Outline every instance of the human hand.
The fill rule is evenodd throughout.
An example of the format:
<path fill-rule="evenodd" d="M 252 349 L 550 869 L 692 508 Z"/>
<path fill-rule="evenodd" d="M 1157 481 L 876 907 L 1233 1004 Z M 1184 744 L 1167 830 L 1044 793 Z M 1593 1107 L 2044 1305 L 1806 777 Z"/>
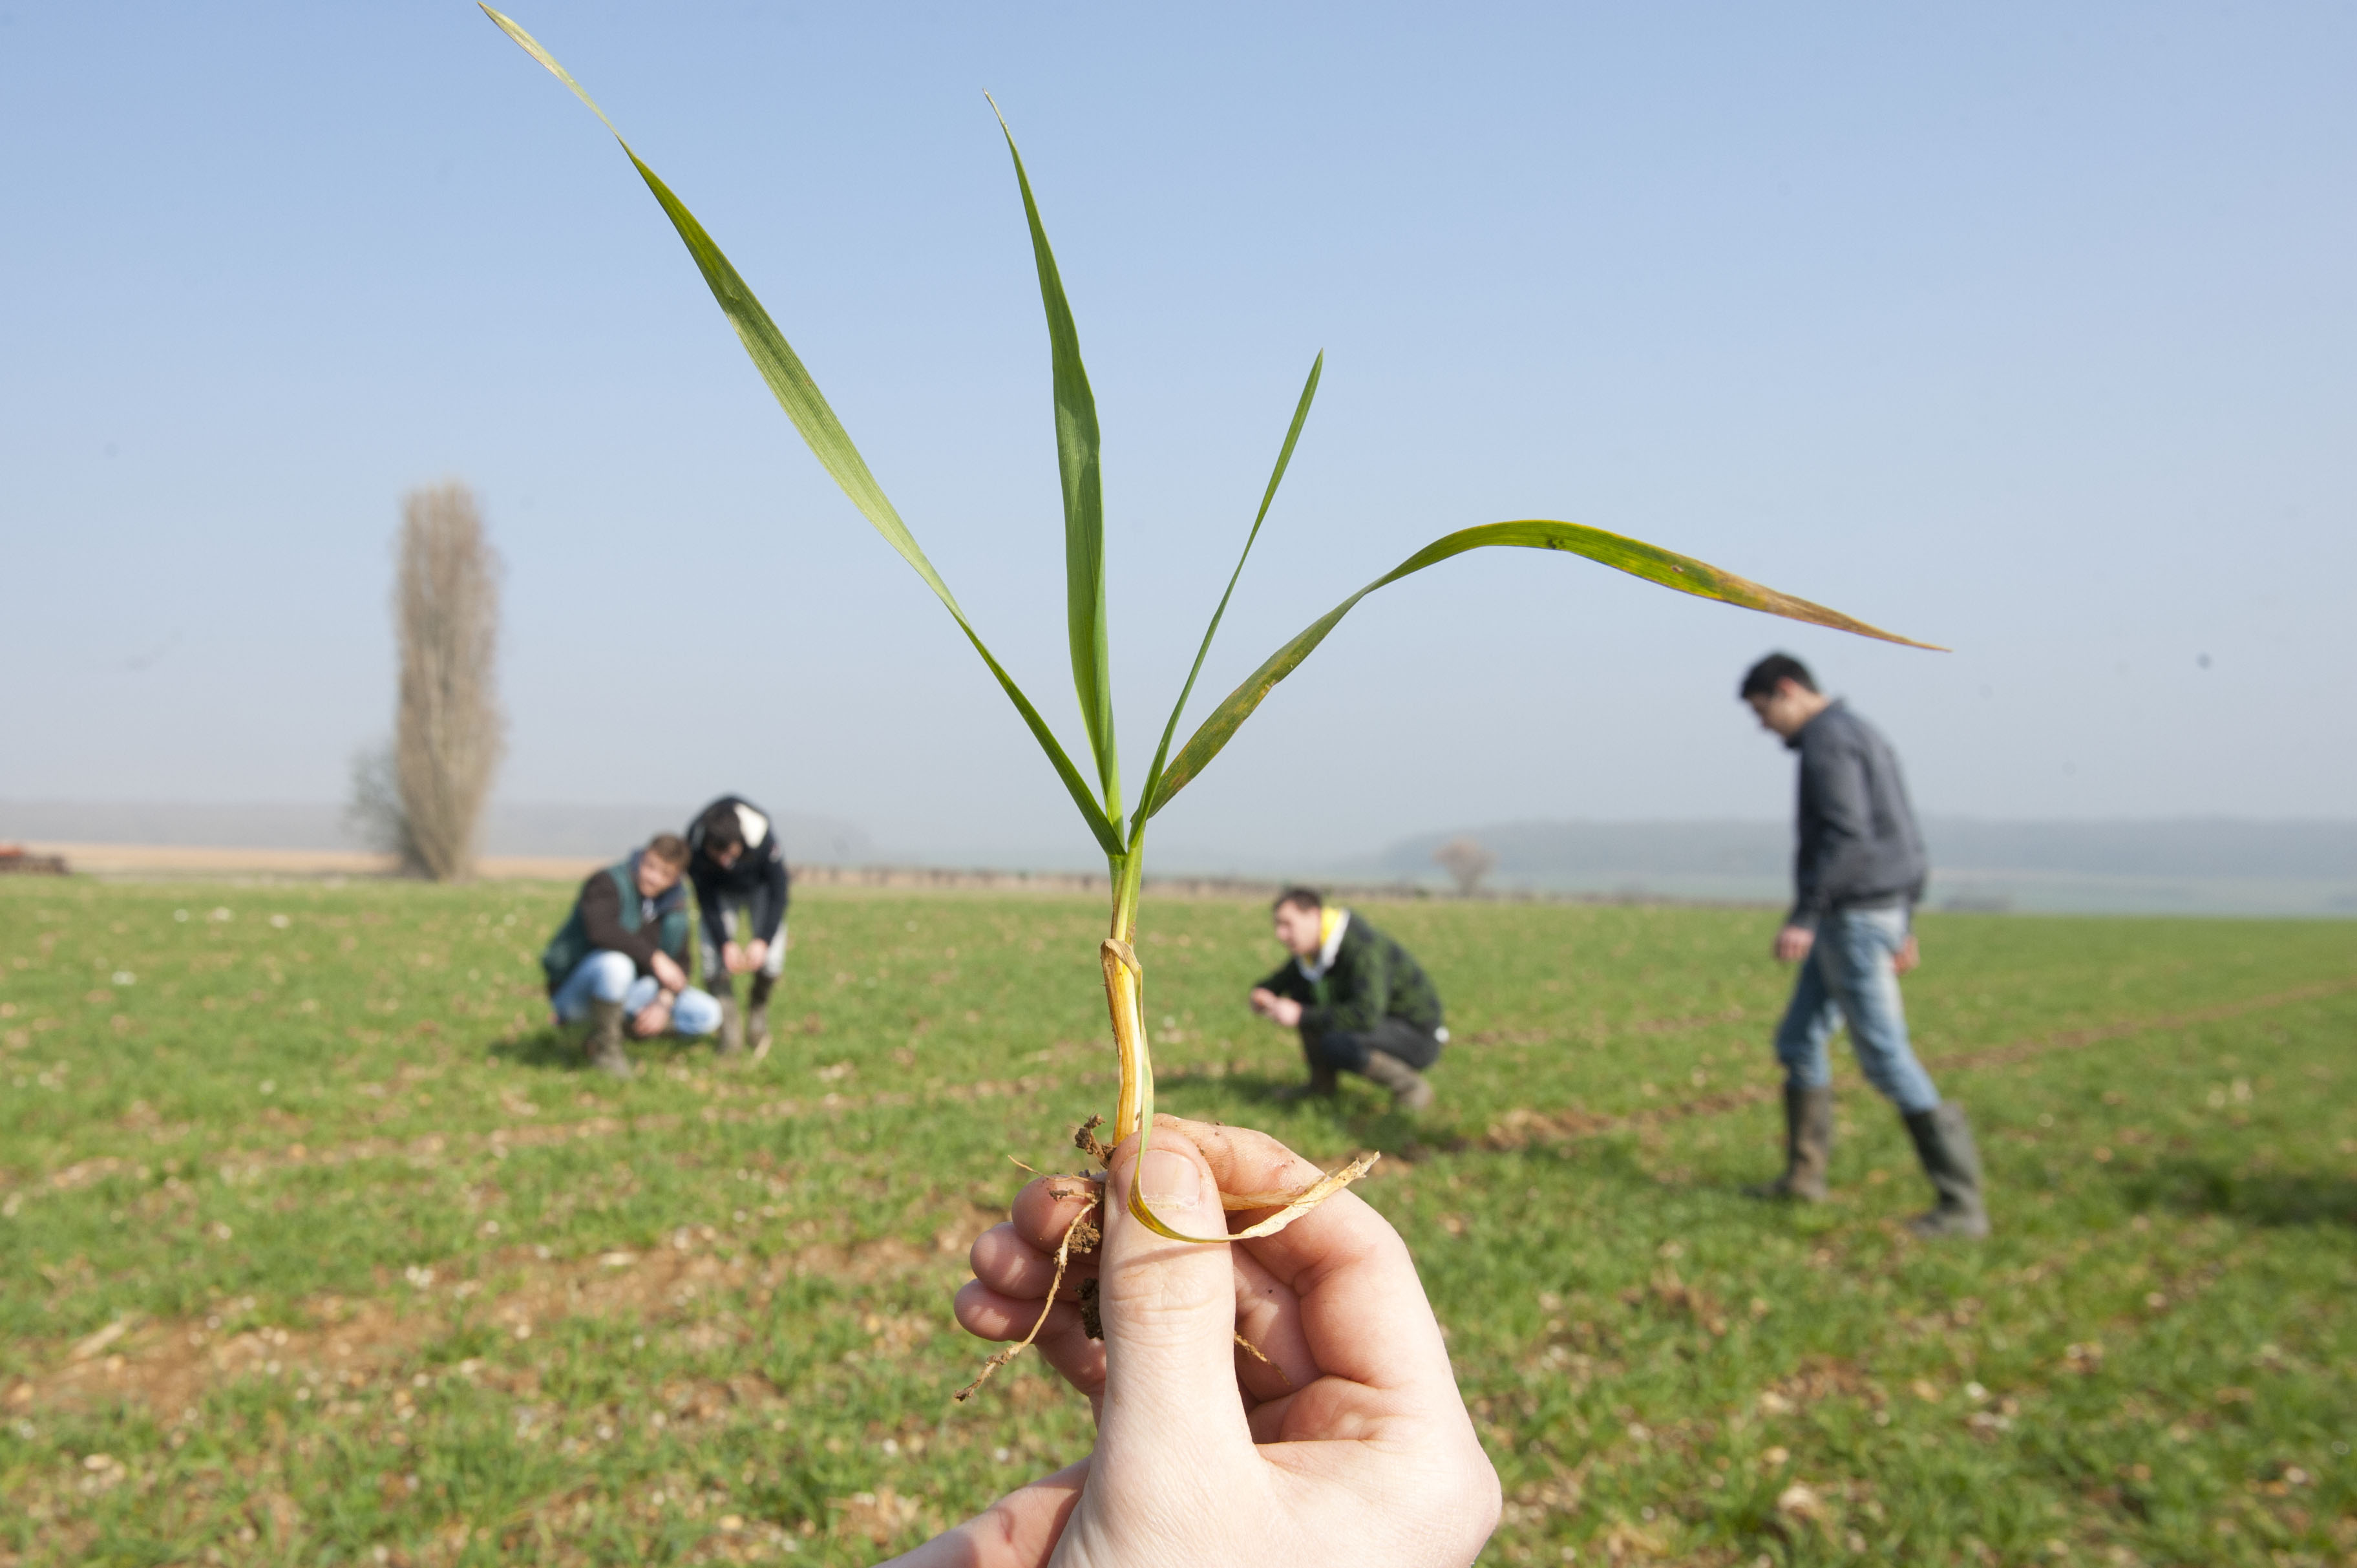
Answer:
<path fill-rule="evenodd" d="M 751 972 L 762 968 L 769 951 L 769 943 L 757 939 L 745 946 L 742 950 L 743 972 Z"/>
<path fill-rule="evenodd" d="M 1789 924 L 1780 929 L 1774 942 L 1773 954 L 1778 961 L 1787 962 L 1800 962 L 1807 958 L 1813 945 L 1814 934 L 1813 929 Z"/>
<path fill-rule="evenodd" d="M 1003 1498 L 992 1509 L 899 1560 L 904 1568 L 1032 1568 L 1038 1564 L 1150 1564 L 1171 1568 L 1281 1562 L 1301 1568 L 1470 1563 L 1499 1519 L 1499 1482 L 1475 1436 L 1405 1242 L 1369 1205 L 1345 1190 L 1273 1236 L 1222 1246 L 1168 1242 L 1125 1211 L 1135 1154 L 1134 1138 L 1116 1150 L 1105 1191 L 1101 1249 L 1075 1260 L 1037 1342 L 1049 1362 L 1092 1402 L 1100 1430 L 1090 1457 Z M 1157 1213 L 1177 1229 L 1215 1233 L 1226 1224 L 1218 1193 L 1297 1189 L 1322 1173 L 1265 1133 L 1159 1118 L 1144 1187 Z M 1010 1222 L 987 1232 L 973 1249 L 976 1277 L 957 1296 L 959 1320 L 985 1338 L 1017 1339 L 1033 1325 L 1053 1273 L 1052 1252 L 1095 1189 L 1077 1177 L 1035 1180 L 1017 1196 Z M 1079 1278 L 1097 1277 L 1104 1342 L 1086 1338 L 1074 1301 Z M 1233 1343 L 1239 1333 L 1268 1359 L 1263 1362 Z"/>
<path fill-rule="evenodd" d="M 724 970 L 729 974 L 733 975 L 743 972 L 748 966 L 745 961 L 744 950 L 734 940 L 724 942 L 721 951 Z"/>
<path fill-rule="evenodd" d="M 681 965 L 667 953 L 657 950 L 651 962 L 650 971 L 664 991 L 675 993 L 685 989 L 687 984 L 686 975 Z"/>
<path fill-rule="evenodd" d="M 1893 957 L 1893 968 L 1895 974 L 1903 976 L 1920 966 L 1921 961 L 1919 943 L 1915 934 L 1910 932 Z"/>
<path fill-rule="evenodd" d="M 1303 1010 L 1301 1004 L 1292 999 L 1279 996 L 1265 988 L 1255 988 L 1250 997 L 1253 1009 L 1262 1016 L 1283 1026 L 1291 1027 L 1298 1025 Z"/>
<path fill-rule="evenodd" d="M 661 1034 L 669 1027 L 672 1015 L 672 1001 L 668 995 L 660 995 L 657 999 L 635 1016 L 631 1021 L 631 1033 L 639 1038 L 651 1038 Z"/>

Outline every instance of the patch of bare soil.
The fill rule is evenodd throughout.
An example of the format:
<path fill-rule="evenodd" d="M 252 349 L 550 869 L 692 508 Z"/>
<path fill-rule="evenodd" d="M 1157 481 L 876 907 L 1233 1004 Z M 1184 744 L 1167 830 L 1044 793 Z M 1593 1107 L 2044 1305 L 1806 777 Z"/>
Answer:
<path fill-rule="evenodd" d="M 342 1389 L 363 1387 L 412 1362 L 420 1348 L 447 1332 L 447 1316 L 436 1308 L 479 1297 L 477 1283 L 455 1268 L 437 1266 L 407 1270 L 405 1297 L 320 1297 L 304 1305 L 307 1325 L 225 1330 L 221 1316 L 169 1321 L 119 1320 L 75 1342 L 28 1348 L 27 1360 L 49 1369 L 17 1380 L 0 1399 L 11 1416 L 36 1410 L 140 1404 L 167 1422 L 191 1408 L 212 1388 L 253 1376 L 294 1380 L 332 1401 Z M 512 1282 L 473 1310 L 519 1340 L 562 1318 L 594 1316 L 650 1324 L 681 1317 L 699 1296 L 770 1291 L 790 1278 L 814 1274 L 862 1285 L 938 1269 L 957 1261 L 997 1216 L 976 1208 L 935 1237 L 930 1250 L 897 1240 L 814 1245 L 763 1261 L 718 1255 L 699 1244 L 712 1238 L 683 1230 L 666 1245 L 640 1253 L 616 1251 L 574 1260 L 544 1260 L 529 1250 L 511 1250 L 482 1262 L 482 1272 Z M 736 1378 L 725 1389 L 695 1391 L 689 1402 L 762 1402 L 775 1395 L 759 1379 Z M 534 1373 L 476 1364 L 465 1375 L 524 1394 L 535 1391 Z M 888 1349 L 909 1337 L 914 1328 L 899 1319 L 872 1315 L 868 1332 Z M 688 1334 L 726 1335 L 726 1328 L 699 1323 Z"/>
<path fill-rule="evenodd" d="M 421 1133 L 403 1138 L 373 1137 L 317 1149 L 297 1141 L 265 1149 L 230 1149 L 204 1156 L 203 1165 L 244 1176 L 297 1166 L 333 1166 L 366 1160 L 398 1159 L 424 1168 L 450 1156 L 481 1153 L 502 1158 L 512 1150 L 610 1137 L 629 1132 L 657 1133 L 674 1131 L 691 1120 L 691 1113 L 662 1112 L 629 1117 L 597 1115 L 573 1122 L 516 1122 L 473 1133 Z M 709 1102 L 692 1115 L 705 1125 L 740 1125 L 914 1104 L 918 1096 L 903 1090 L 867 1094 L 830 1091 L 807 1100 L 777 1098 L 745 1106 Z M 48 1174 L 12 1182 L 0 1178 L 0 1195 L 28 1187 L 69 1191 L 113 1174 L 136 1168 L 137 1162 L 111 1155 L 87 1159 Z M 968 1102 L 995 1099 L 1020 1100 L 1072 1079 L 1028 1074 L 1017 1079 L 929 1087 L 926 1097 Z M 157 1142 L 170 1141 L 187 1129 L 150 1129 Z M 1108 1075 L 1092 1072 L 1078 1075 L 1082 1084 L 1101 1080 Z M 537 1109 L 511 1103 L 510 1111 Z"/>

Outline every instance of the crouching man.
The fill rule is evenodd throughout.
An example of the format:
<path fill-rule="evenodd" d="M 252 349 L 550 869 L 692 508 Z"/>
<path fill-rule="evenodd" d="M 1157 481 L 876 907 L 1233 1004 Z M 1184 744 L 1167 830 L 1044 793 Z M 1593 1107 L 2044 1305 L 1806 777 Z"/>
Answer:
<path fill-rule="evenodd" d="M 787 949 L 785 923 L 789 889 L 788 870 L 772 819 L 736 796 L 726 796 L 706 807 L 690 826 L 688 877 L 698 903 L 703 982 L 717 996 L 721 1012 L 719 1056 L 737 1058 L 749 1052 L 756 1062 L 767 1055 L 770 1039 L 768 1009 L 773 988 L 780 976 Z M 752 976 L 743 1014 L 736 1006 L 735 980 L 739 973 Z"/>
<path fill-rule="evenodd" d="M 1758 1195 L 1813 1201 L 1824 1198 L 1835 1125 L 1827 1044 L 1836 1026 L 1846 1022 L 1863 1074 L 1899 1110 L 1936 1197 L 1935 1208 L 1909 1222 L 1918 1235 L 1978 1237 L 1988 1233 L 1979 1157 L 1963 1107 L 1943 1099 L 1912 1051 L 1898 979 L 1920 961 L 1910 915 L 1923 890 L 1929 864 L 1894 752 L 1883 736 L 1842 703 L 1821 694 L 1806 667 L 1790 656 L 1774 653 L 1753 666 L 1741 681 L 1739 697 L 1799 757 L 1795 903 L 1773 942 L 1776 959 L 1801 966 L 1774 1042 L 1785 1072 L 1787 1169 Z"/>
<path fill-rule="evenodd" d="M 687 951 L 688 924 L 681 879 L 690 855 L 685 843 L 675 834 L 660 833 L 627 859 L 591 875 L 583 884 L 574 908 L 542 955 L 554 1013 L 560 1026 L 588 1020 L 585 1048 L 591 1066 L 625 1079 L 634 1070 L 621 1041 L 624 1028 L 641 1039 L 669 1031 L 684 1036 L 709 1035 L 718 1027 L 721 1009 L 710 995 L 689 987 L 683 963 Z"/>
<path fill-rule="evenodd" d="M 1326 908 L 1317 891 L 1297 886 L 1279 895 L 1273 910 L 1275 939 L 1294 956 L 1250 993 L 1251 1005 L 1257 1014 L 1283 1026 L 1297 1027 L 1310 1074 L 1306 1094 L 1334 1094 L 1340 1070 L 1359 1072 L 1392 1092 L 1395 1108 L 1414 1112 L 1429 1107 L 1436 1094 L 1421 1070 L 1433 1066 L 1448 1038 L 1440 1000 L 1424 972 L 1401 945 L 1345 908 Z"/>

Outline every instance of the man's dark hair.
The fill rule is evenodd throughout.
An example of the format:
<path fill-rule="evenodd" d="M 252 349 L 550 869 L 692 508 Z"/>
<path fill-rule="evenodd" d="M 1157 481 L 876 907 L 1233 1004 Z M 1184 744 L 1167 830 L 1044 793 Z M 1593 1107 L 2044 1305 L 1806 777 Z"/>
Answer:
<path fill-rule="evenodd" d="M 705 853 L 716 859 L 733 848 L 741 848 L 744 843 L 741 821 L 736 808 L 726 802 L 718 802 L 707 809 L 700 819 Z"/>
<path fill-rule="evenodd" d="M 1323 910 L 1322 896 L 1314 888 L 1298 885 L 1286 887 L 1277 897 L 1272 906 L 1273 909 L 1292 906 L 1312 910 Z"/>
<path fill-rule="evenodd" d="M 655 834 L 648 841 L 644 853 L 676 868 L 685 868 L 691 856 L 688 846 L 679 835 L 666 832 Z"/>
<path fill-rule="evenodd" d="M 1746 672 L 1738 695 L 1743 700 L 1774 694 L 1781 682 L 1789 679 L 1809 692 L 1815 693 L 1819 689 L 1807 667 L 1792 656 L 1779 651 L 1762 658 Z"/>

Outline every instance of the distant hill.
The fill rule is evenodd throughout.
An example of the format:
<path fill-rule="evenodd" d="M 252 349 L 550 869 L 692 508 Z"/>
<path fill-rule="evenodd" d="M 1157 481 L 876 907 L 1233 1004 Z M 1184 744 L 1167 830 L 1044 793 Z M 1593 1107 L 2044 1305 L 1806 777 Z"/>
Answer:
<path fill-rule="evenodd" d="M 1988 910 L 2357 916 L 2357 822 L 2256 822 L 2228 819 L 2018 822 L 1933 817 L 1923 824 L 1934 864 L 1928 902 L 1934 908 Z M 1441 889 L 1450 885 L 1431 856 L 1449 838 L 1472 836 L 1499 857 L 1487 888 L 1772 904 L 1790 896 L 1791 826 L 1781 821 L 1524 822 L 1415 835 L 1372 855 L 1318 864 L 1263 864 L 1266 856 L 1224 856 L 1215 848 L 1165 859 L 1164 868 L 1275 876 L 1324 875 L 1346 882 L 1409 882 Z M 312 851 L 359 848 L 338 805 L 320 803 L 197 804 L 0 801 L 0 840 Z M 687 808 L 500 803 L 490 808 L 485 851 L 494 855 L 590 856 L 616 854 L 658 830 L 682 827 Z M 791 858 L 804 864 L 982 865 L 1030 870 L 1092 869 L 1069 854 L 990 856 L 948 845 L 927 854 L 881 850 L 859 825 L 825 815 L 783 812 L 779 822 Z"/>
<path fill-rule="evenodd" d="M 278 849 L 349 849 L 365 847 L 351 834 L 339 806 L 318 803 L 227 804 L 0 801 L 0 840 Z M 500 803 L 489 809 L 483 852 L 491 855 L 595 856 L 619 853 L 661 830 L 680 831 L 697 802 L 666 807 Z M 791 812 L 779 813 L 778 827 L 791 860 L 830 864 L 871 864 L 877 853 L 864 829 L 837 818 Z"/>
<path fill-rule="evenodd" d="M 2229 819 L 2019 822 L 1932 817 L 1922 824 L 1933 865 L 1930 902 L 1956 908 L 2244 913 L 2357 914 L 2357 822 L 2255 822 Z M 1433 852 L 1453 837 L 1473 837 L 1499 857 L 1490 886 L 1775 902 L 1789 894 L 1792 830 L 1784 822 L 1720 821 L 1639 822 L 1527 822 L 1421 835 L 1397 843 L 1359 869 L 1382 875 L 1445 886 Z"/>

